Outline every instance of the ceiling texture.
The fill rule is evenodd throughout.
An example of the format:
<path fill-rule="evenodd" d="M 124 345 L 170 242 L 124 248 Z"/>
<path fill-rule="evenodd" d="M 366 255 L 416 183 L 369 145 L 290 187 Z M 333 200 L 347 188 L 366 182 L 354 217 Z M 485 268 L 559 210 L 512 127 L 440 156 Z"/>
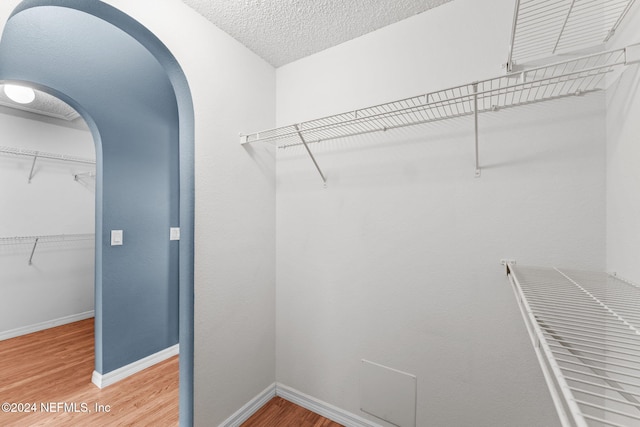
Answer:
<path fill-rule="evenodd" d="M 181 0 L 215 25 L 233 37 L 275 67 L 280 66 L 355 38 L 446 3 L 452 0 Z M 72 108 L 60 100 L 43 92 L 36 91 L 36 98 L 33 103 L 26 105 L 17 104 L 6 97 L 0 83 L 0 105 L 68 121 L 74 121 L 80 117 Z"/>
<path fill-rule="evenodd" d="M 272 65 L 277 67 L 339 44 L 433 8 L 452 0 L 183 0 L 183 2 L 194 9 L 218 27 L 229 34 Z"/>
<path fill-rule="evenodd" d="M 29 104 L 20 104 L 13 101 L 6 96 L 3 89 L 4 85 L 0 83 L 0 106 L 3 106 L 55 118 L 67 121 L 72 121 L 81 116 L 70 106 L 57 98 L 44 92 L 38 90 L 34 90 L 36 96 L 34 101 Z"/>

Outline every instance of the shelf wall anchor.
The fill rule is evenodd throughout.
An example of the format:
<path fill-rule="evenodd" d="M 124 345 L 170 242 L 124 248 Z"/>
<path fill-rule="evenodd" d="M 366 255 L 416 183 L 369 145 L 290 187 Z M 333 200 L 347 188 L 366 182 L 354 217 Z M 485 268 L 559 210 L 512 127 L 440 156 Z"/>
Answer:
<path fill-rule="evenodd" d="M 294 125 L 294 127 L 298 136 L 303 144 L 307 152 L 314 164 L 314 165 L 318 172 L 322 180 L 325 187 L 326 187 L 326 178 L 319 166 L 314 156 L 308 146 L 308 144 L 304 138 L 300 130 L 298 125 Z"/>

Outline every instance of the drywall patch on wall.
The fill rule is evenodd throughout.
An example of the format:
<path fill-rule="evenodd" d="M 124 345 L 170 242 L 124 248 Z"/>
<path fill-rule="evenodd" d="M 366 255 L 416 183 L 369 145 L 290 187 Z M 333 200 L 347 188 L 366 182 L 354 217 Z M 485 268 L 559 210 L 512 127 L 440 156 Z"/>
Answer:
<path fill-rule="evenodd" d="M 417 379 L 415 375 L 410 374 L 363 359 L 361 363 L 360 378 L 360 406 L 362 411 L 400 427 L 416 427 L 416 411 Z"/>

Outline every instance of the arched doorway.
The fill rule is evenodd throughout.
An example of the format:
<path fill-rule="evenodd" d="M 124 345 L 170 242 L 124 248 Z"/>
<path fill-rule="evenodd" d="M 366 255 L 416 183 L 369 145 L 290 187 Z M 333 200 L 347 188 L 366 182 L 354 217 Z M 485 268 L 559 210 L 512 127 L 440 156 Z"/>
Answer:
<path fill-rule="evenodd" d="M 0 45 L 0 79 L 28 84 L 64 100 L 81 114 L 91 129 L 96 146 L 97 165 L 96 184 L 96 373 L 106 374 L 180 342 L 180 425 L 192 425 L 193 370 L 193 110 L 187 81 L 179 65 L 165 46 L 142 25 L 113 7 L 96 0 L 25 0 L 16 9 L 7 23 Z M 111 231 L 123 230 L 123 245 L 111 245 Z M 170 240 L 170 228 L 180 227 L 180 241 Z"/>

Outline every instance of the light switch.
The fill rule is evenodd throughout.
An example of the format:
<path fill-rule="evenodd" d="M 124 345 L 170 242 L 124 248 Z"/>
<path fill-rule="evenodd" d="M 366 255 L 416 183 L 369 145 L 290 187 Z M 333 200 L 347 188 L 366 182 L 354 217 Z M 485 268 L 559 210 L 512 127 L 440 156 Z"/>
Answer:
<path fill-rule="evenodd" d="M 118 246 L 123 245 L 123 230 L 112 230 L 111 233 L 111 245 L 114 246 Z"/>
<path fill-rule="evenodd" d="M 170 240 L 172 241 L 176 241 L 180 240 L 180 228 L 178 227 L 171 227 L 170 230 Z"/>

